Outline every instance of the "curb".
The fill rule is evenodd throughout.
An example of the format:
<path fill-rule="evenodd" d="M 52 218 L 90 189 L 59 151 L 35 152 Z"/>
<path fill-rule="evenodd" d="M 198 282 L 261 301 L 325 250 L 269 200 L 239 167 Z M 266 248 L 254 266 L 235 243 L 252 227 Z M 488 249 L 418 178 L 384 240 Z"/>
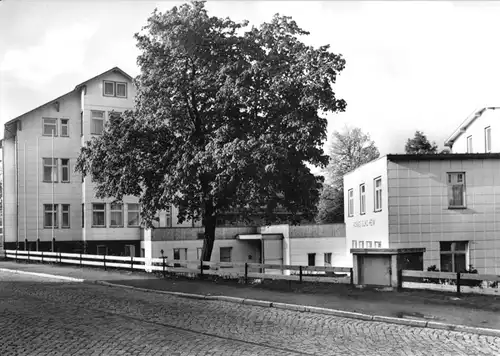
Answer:
<path fill-rule="evenodd" d="M 77 278 L 50 274 L 34 272 L 18 270 L 14 270 L 10 269 L 0 268 L 1 273 L 2 272 L 8 272 L 12 273 L 17 274 L 31 275 L 36 276 L 63 280 L 75 282 L 81 282 L 79 283 L 86 281 L 83 279 Z"/>
<path fill-rule="evenodd" d="M 82 282 L 88 284 L 97 284 L 111 287 L 115 287 L 153 293 L 177 296 L 183 298 L 201 300 L 223 301 L 232 303 L 243 304 L 261 307 L 287 310 L 301 312 L 308 312 L 339 317 L 361 320 L 396 324 L 414 327 L 426 328 L 469 333 L 495 337 L 500 337 L 500 329 L 493 329 L 443 323 L 412 319 L 407 319 L 358 313 L 326 308 L 267 301 L 226 296 L 217 296 L 158 290 L 143 288 L 97 280 L 90 280 L 43 273 L 16 270 L 0 268 L 0 271 L 13 273 L 30 275 L 76 282 Z"/>

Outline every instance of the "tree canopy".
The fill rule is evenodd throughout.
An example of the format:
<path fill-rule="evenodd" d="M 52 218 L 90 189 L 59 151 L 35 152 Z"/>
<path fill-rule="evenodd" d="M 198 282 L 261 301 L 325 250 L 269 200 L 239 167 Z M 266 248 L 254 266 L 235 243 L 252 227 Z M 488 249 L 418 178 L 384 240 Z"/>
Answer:
<path fill-rule="evenodd" d="M 368 134 L 362 132 L 361 128 L 353 128 L 345 127 L 343 131 L 335 131 L 332 135 L 332 142 L 330 152 L 330 161 L 325 173 L 328 179 L 324 185 L 320 197 L 320 201 L 318 207 L 317 221 L 324 223 L 332 223 L 344 221 L 344 200 L 343 179 L 344 175 L 365 164 L 379 157 L 380 153 Z"/>
<path fill-rule="evenodd" d="M 346 102 L 336 97 L 332 87 L 346 62 L 341 55 L 330 53 L 328 45 L 315 48 L 304 44 L 299 38 L 308 34 L 289 17 L 275 15 L 269 23 L 247 29 L 248 22 L 237 23 L 227 18 L 209 17 L 203 2 L 192 2 L 162 13 L 155 10 L 140 33 L 135 36 L 141 53 L 137 59 L 141 72 L 136 79 L 137 92 L 134 109 L 109 120 L 103 134 L 88 141 L 81 151 L 76 169 L 93 179 L 97 198 L 111 197 L 120 201 L 124 195 L 139 196 L 144 226 L 150 227 L 156 212 L 172 204 L 180 208 L 178 220 L 201 219 L 205 230 L 203 259 L 209 261 L 213 246 L 217 216 L 238 209 L 243 219 L 264 206 L 265 221 L 269 223 L 278 219 L 275 209 L 282 206 L 290 213 L 288 217 L 292 223 L 315 216 L 323 177 L 312 174 L 306 163 L 324 168 L 329 160 L 322 148 L 326 135 L 327 121 L 324 113 L 344 111 Z"/>
<path fill-rule="evenodd" d="M 431 143 L 423 132 L 419 131 L 416 131 L 414 137 L 408 139 L 405 146 L 405 150 L 406 154 L 435 154 L 439 153 L 437 144 L 434 142 Z"/>

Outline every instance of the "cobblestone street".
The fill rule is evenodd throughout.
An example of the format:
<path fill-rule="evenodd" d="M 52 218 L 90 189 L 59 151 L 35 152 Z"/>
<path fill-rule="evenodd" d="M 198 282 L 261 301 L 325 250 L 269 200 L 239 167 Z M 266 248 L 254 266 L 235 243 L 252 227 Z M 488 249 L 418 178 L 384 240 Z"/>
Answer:
<path fill-rule="evenodd" d="M 500 339 L 477 335 L 342 318 L 317 314 L 296 312 L 215 301 L 185 299 L 171 296 L 90 284 L 64 282 L 50 279 L 0 272 L 0 326 L 2 333 L 0 340 L 0 356 L 41 355 L 232 355 L 466 355 L 500 355 Z"/>

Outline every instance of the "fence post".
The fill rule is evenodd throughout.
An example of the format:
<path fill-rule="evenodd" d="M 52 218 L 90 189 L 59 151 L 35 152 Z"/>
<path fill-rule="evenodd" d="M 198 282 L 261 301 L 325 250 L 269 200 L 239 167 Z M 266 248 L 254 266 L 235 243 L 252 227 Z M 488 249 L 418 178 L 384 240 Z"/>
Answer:
<path fill-rule="evenodd" d="M 402 269 L 398 269 L 397 274 L 397 285 L 398 291 L 401 291 L 403 287 L 403 271 Z"/>
<path fill-rule="evenodd" d="M 18 255 L 18 251 L 16 248 L 15 258 L 16 264 L 18 262 L 17 253 Z"/>
<path fill-rule="evenodd" d="M 163 276 L 165 279 L 166 274 L 166 270 L 164 269 L 166 269 L 165 260 L 165 256 L 162 256 L 162 260 L 163 260 L 162 264 L 163 268 Z"/>
<path fill-rule="evenodd" d="M 203 277 L 203 259 L 200 259 L 200 279 L 204 278 Z"/>
<path fill-rule="evenodd" d="M 461 283 L 460 272 L 457 272 L 456 284 L 457 286 L 457 295 L 460 296 L 461 294 Z"/>
<path fill-rule="evenodd" d="M 245 272 L 244 276 L 245 280 L 245 284 L 248 284 L 248 264 L 249 263 L 245 262 Z"/>
<path fill-rule="evenodd" d="M 103 257 L 104 269 L 107 270 L 106 265 L 106 256 L 104 253 Z"/>
<path fill-rule="evenodd" d="M 131 271 L 133 271 L 133 256 L 131 256 Z"/>
<path fill-rule="evenodd" d="M 28 249 L 27 254 L 28 258 L 28 262 L 30 262 L 30 253 L 28 252 L 30 252 Z"/>
<path fill-rule="evenodd" d="M 82 253 L 80 253 L 80 267 L 82 267 Z"/>
<path fill-rule="evenodd" d="M 43 258 L 43 250 L 41 253 L 41 259 L 42 265 L 44 261 Z"/>
<path fill-rule="evenodd" d="M 350 268 L 350 285 L 353 285 L 354 283 L 354 281 L 353 268 Z"/>
<path fill-rule="evenodd" d="M 62 264 L 62 259 L 61 252 L 59 252 L 59 263 Z"/>
<path fill-rule="evenodd" d="M 302 266 L 299 266 L 299 283 L 302 283 Z"/>

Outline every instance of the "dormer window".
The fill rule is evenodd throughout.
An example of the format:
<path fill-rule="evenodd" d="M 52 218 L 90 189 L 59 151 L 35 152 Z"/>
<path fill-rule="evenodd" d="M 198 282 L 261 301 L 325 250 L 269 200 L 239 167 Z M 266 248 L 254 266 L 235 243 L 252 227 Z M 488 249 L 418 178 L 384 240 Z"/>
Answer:
<path fill-rule="evenodd" d="M 127 83 L 123 82 L 108 81 L 104 81 L 103 84 L 103 95 L 106 96 L 113 97 L 126 98 L 127 96 Z"/>

